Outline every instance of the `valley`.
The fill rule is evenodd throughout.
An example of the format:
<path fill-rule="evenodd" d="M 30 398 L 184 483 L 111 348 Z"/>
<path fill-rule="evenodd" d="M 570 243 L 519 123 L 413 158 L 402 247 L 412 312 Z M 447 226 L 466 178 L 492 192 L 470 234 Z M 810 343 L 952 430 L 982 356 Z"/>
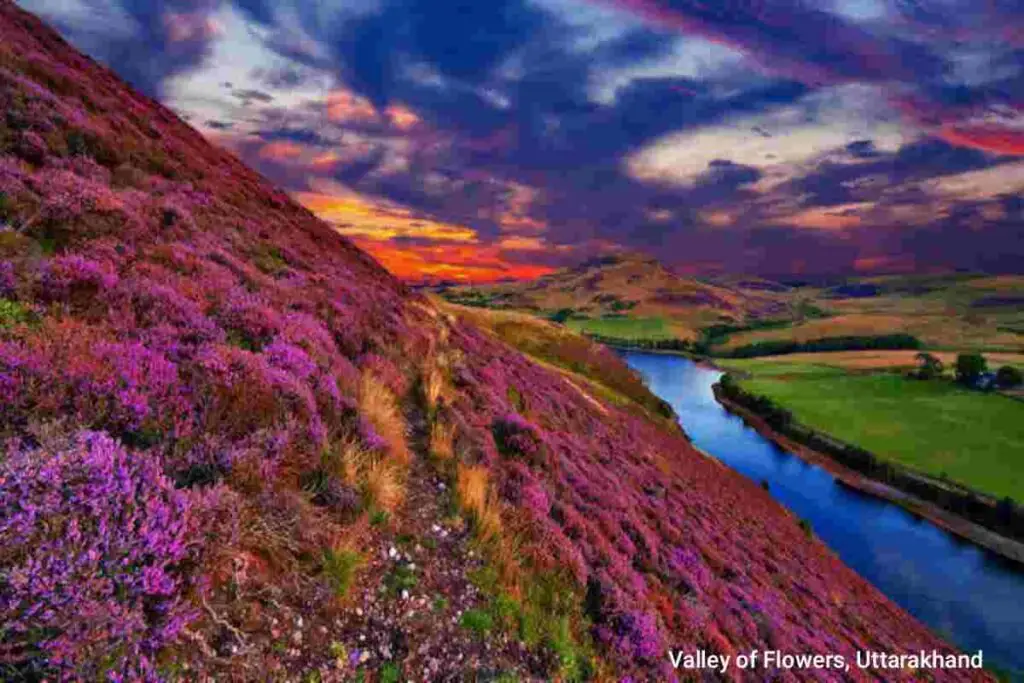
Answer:
<path fill-rule="evenodd" d="M 925 328 L 866 324 L 803 333 L 875 297 L 742 277 L 719 282 L 679 277 L 647 256 L 610 256 L 531 281 L 417 292 L 237 154 L 213 143 L 189 121 L 70 44 L 42 20 L 8 0 L 0 0 L 0 677 L 12 681 L 363 681 L 674 681 L 670 651 L 708 652 L 723 660 L 754 649 L 839 656 L 852 663 L 861 651 L 934 651 L 954 660 L 966 647 L 992 649 L 987 669 L 942 670 L 936 681 L 992 681 L 1000 669 L 1019 669 L 1019 574 L 988 568 L 974 547 L 956 548 L 932 527 L 882 508 L 835 502 L 832 479 L 786 479 L 782 462 L 766 486 L 743 468 L 764 468 L 776 454 L 719 410 L 710 391 L 719 374 L 675 356 L 624 356 L 572 328 L 630 343 L 657 342 L 715 359 L 758 345 L 792 341 L 791 351 L 839 343 L 869 345 L 934 343 Z M 1015 283 L 905 294 L 956 308 L 965 318 L 949 347 L 1018 353 Z M 960 426 L 989 415 L 987 443 L 1012 448 L 1018 431 L 1004 433 L 1020 403 L 980 392 L 934 399 L 965 413 Z M 179 14 L 152 14 L 153 25 L 176 50 L 224 27 Z M 1014 495 L 1020 488 L 992 449 L 976 472 L 949 459 L 950 476 L 978 476 Z M 828 420 L 860 404 L 817 401 L 810 386 L 779 399 L 800 404 L 801 418 Z M 921 673 L 876 665 L 850 671 L 851 681 L 918 681 Z M 786 383 L 752 363 L 739 368 L 766 391 L 785 391 Z M 705 453 L 705 438 L 721 426 L 732 462 Z M 387 108 L 387 130 L 421 124 L 410 110 Z M 941 558 L 977 593 L 934 578 Z M 880 543 L 850 547 L 874 521 L 881 525 Z M 326 115 L 367 113 L 336 95 Z M 642 363 L 670 360 L 664 385 Z M 242 108 L 274 96 L 232 91 Z M 809 362 L 788 374 L 834 379 Z M 271 151 L 292 159 L 296 148 L 280 144 Z M 816 674 L 792 670 L 783 678 L 802 681 Z M 883 392 L 862 387 L 860 401 Z"/>

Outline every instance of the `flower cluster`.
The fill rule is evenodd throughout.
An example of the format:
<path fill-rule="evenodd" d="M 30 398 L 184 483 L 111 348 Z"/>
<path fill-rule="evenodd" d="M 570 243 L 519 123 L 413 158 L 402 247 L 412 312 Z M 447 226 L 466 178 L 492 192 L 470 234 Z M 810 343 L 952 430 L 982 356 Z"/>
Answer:
<path fill-rule="evenodd" d="M 157 653 L 177 639 L 184 625 L 195 616 L 187 597 L 192 585 L 188 570 L 198 557 L 195 518 L 186 493 L 174 489 L 155 460 L 134 455 L 102 433 L 81 432 L 60 450 L 21 448 L 9 452 L 0 462 L 0 617 L 2 640 L 15 654 L 15 664 L 24 672 L 47 676 L 50 672 L 95 678 L 102 674 L 138 677 L 152 674 Z"/>
<path fill-rule="evenodd" d="M 542 438 L 536 426 L 517 413 L 506 413 L 494 421 L 493 428 L 494 436 L 499 449 L 504 454 L 515 457 L 521 457 L 531 461 L 536 460 L 541 454 L 543 446 Z"/>

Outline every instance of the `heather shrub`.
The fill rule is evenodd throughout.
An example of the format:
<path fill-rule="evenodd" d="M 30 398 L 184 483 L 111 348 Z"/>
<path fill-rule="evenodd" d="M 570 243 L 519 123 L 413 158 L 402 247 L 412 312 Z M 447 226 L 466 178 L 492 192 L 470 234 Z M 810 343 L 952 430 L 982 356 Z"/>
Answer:
<path fill-rule="evenodd" d="M 44 322 L 43 326 L 22 342 L 11 342 L 0 347 L 0 395 L 9 390 L 9 400 L 4 407 L 8 419 L 15 424 L 29 418 L 67 417 L 76 424 L 104 430 L 124 437 L 173 432 L 188 433 L 187 402 L 179 392 L 179 377 L 176 365 L 161 354 L 135 342 L 113 342 L 99 336 L 95 329 L 75 323 Z"/>
<path fill-rule="evenodd" d="M 147 277 L 134 277 L 121 281 L 108 299 L 115 304 L 120 303 L 133 319 L 134 327 L 143 329 L 164 326 L 174 329 L 174 337 L 178 342 L 188 344 L 199 344 L 207 342 L 223 342 L 225 335 L 212 319 L 205 315 L 200 305 L 172 287 Z"/>
<path fill-rule="evenodd" d="M 325 428 L 319 415 L 316 399 L 310 386 L 287 371 L 273 365 L 273 358 L 265 354 L 253 353 L 237 347 L 220 345 L 206 345 L 196 354 L 195 365 L 191 370 L 196 376 L 197 389 L 203 392 L 205 409 L 202 421 L 206 430 L 241 438 L 254 431 L 277 428 L 290 422 L 305 427 L 305 436 L 311 446 L 319 448 L 326 437 Z"/>
<path fill-rule="evenodd" d="M 32 227 L 33 234 L 53 241 L 61 250 L 75 241 L 105 235 L 135 233 L 135 217 L 130 214 L 122 201 L 109 185 L 82 177 L 70 171 L 48 167 L 32 178 L 32 185 L 43 199 L 38 220 Z"/>
<path fill-rule="evenodd" d="M 656 617 L 650 613 L 639 611 L 631 611 L 620 615 L 614 620 L 611 628 L 599 630 L 599 636 L 606 640 L 608 645 L 618 652 L 621 656 L 647 661 L 652 663 L 662 657 L 665 650 L 664 641 Z"/>
<path fill-rule="evenodd" d="M 39 294 L 43 300 L 67 303 L 84 307 L 93 304 L 97 295 L 114 287 L 118 281 L 117 273 L 109 264 L 103 263 L 76 254 L 59 256 L 48 260 L 43 269 L 39 284 Z"/>
<path fill-rule="evenodd" d="M 235 345 L 250 351 L 258 351 L 271 342 L 280 327 L 279 315 L 268 306 L 266 302 L 257 296 L 243 291 L 235 291 L 219 315 L 220 324 L 227 330 L 229 341 Z"/>
<path fill-rule="evenodd" d="M 198 557 L 196 518 L 185 493 L 174 489 L 153 459 L 135 455 L 102 433 L 80 432 L 64 450 L 13 448 L 0 463 L 0 624 L 0 650 L 13 673 L 30 677 L 56 675 L 62 678 L 152 677 L 159 651 L 176 641 L 183 627 L 195 616 L 186 597 L 192 587 L 191 570 Z"/>
<path fill-rule="evenodd" d="M 522 457 L 532 462 L 538 462 L 542 456 L 543 440 L 537 427 L 517 413 L 508 413 L 495 420 L 492 428 L 495 440 L 501 453 L 510 457 Z"/>

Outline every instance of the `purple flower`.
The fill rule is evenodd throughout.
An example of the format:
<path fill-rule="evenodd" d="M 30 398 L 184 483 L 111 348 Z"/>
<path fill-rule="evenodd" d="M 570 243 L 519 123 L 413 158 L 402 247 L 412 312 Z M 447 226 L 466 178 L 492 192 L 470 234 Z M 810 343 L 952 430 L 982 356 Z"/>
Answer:
<path fill-rule="evenodd" d="M 615 634 L 616 639 L 615 647 L 622 655 L 653 662 L 663 656 L 665 650 L 663 637 L 656 618 L 649 613 L 638 611 L 632 611 L 620 616 L 616 621 Z"/>
<path fill-rule="evenodd" d="M 118 283 L 117 272 L 108 264 L 98 262 L 76 254 L 54 257 L 44 267 L 41 283 L 43 297 L 56 301 L 70 301 L 75 294 L 95 295 L 103 291 L 111 289 Z"/>
<path fill-rule="evenodd" d="M 9 296 L 14 292 L 17 281 L 14 271 L 14 267 L 12 263 L 8 261 L 2 261 L 0 264 L 0 296 Z"/>
<path fill-rule="evenodd" d="M 495 420 L 493 427 L 494 437 L 499 448 L 505 455 L 519 456 L 532 459 L 541 454 L 543 446 L 543 438 L 538 428 L 519 414 L 510 412 Z"/>
<path fill-rule="evenodd" d="M 185 597 L 192 583 L 186 569 L 198 558 L 196 519 L 186 493 L 174 489 L 154 459 L 131 453 L 103 433 L 80 432 L 64 450 L 14 449 L 0 463 L 0 572 L 7 579 L 0 583 L 0 623 L 5 623 L 5 638 L 32 668 L 65 676 L 95 679 L 111 665 L 110 672 L 133 679 L 149 677 L 152 657 L 176 640 L 183 626 L 196 615 Z"/>
<path fill-rule="evenodd" d="M 317 371 L 317 366 L 302 348 L 282 341 L 276 341 L 264 350 L 264 354 L 268 357 L 270 364 L 289 373 L 297 379 L 305 381 Z"/>

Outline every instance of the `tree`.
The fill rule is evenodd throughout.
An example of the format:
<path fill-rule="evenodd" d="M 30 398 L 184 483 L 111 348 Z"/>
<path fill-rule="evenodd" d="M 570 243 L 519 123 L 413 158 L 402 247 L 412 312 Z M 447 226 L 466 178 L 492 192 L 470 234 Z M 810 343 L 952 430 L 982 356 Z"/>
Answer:
<path fill-rule="evenodd" d="M 550 315 L 550 320 L 557 323 L 563 324 L 576 312 L 571 308 L 563 308 Z"/>
<path fill-rule="evenodd" d="M 1024 383 L 1024 374 L 1018 369 L 1012 366 L 1004 365 L 997 370 L 995 380 L 998 387 L 1004 389 L 1008 389 L 1020 386 Z"/>
<path fill-rule="evenodd" d="M 928 380 L 934 379 L 942 375 L 944 368 L 943 362 L 937 357 L 932 354 L 925 352 L 919 352 L 915 357 L 919 364 L 916 376 L 921 379 Z"/>
<path fill-rule="evenodd" d="M 955 368 L 956 380 L 960 383 L 969 386 L 975 384 L 978 379 L 983 373 L 987 371 L 987 360 L 979 353 L 962 353 L 957 356 Z"/>

